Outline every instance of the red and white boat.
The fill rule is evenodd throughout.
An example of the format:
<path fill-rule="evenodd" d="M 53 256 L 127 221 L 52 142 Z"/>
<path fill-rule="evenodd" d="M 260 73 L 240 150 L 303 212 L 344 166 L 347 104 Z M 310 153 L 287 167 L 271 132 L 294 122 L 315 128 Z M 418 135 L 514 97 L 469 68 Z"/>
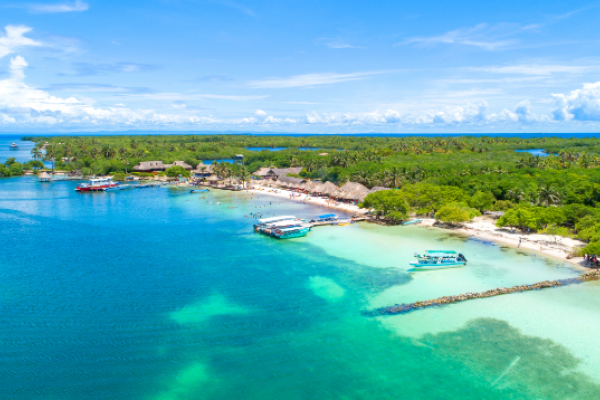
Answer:
<path fill-rule="evenodd" d="M 100 178 L 98 179 L 92 179 L 87 183 L 82 184 L 74 190 L 82 192 L 97 191 L 103 191 L 112 188 L 116 187 L 120 184 L 117 182 L 113 182 L 111 178 Z"/>

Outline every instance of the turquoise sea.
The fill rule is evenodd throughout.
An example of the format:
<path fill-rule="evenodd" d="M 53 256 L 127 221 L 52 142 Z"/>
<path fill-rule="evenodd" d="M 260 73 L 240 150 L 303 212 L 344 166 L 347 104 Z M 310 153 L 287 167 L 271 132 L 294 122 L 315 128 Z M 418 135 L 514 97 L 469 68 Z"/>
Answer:
<path fill-rule="evenodd" d="M 527 252 L 421 227 L 386 227 L 361 223 L 345 227 L 317 227 L 306 238 L 278 241 L 253 233 L 249 213 L 290 214 L 308 218 L 324 210 L 263 195 L 213 191 L 206 195 L 179 189 L 156 188 L 106 193 L 75 193 L 76 182 L 39 183 L 34 177 L 0 178 L 0 398 L 10 400 L 54 400 L 347 399 L 600 399 L 600 284 L 592 283 L 491 298 L 386 317 L 366 317 L 360 312 L 378 307 L 448 295 L 577 275 L 568 265 Z M 409 273 L 407 264 L 415 250 L 458 249 L 469 257 L 468 267 L 441 271 Z"/>

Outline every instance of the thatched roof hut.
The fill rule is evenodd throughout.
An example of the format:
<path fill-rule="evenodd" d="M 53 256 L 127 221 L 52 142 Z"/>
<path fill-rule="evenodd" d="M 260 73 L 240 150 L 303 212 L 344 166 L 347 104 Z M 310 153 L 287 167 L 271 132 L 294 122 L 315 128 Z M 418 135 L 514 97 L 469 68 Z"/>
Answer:
<path fill-rule="evenodd" d="M 300 187 L 305 181 L 304 179 L 300 178 L 291 177 L 285 176 L 280 176 L 278 180 L 282 183 L 282 185 L 286 187 L 295 189 L 300 188 Z"/>
<path fill-rule="evenodd" d="M 180 166 L 189 171 L 190 171 L 194 168 L 183 161 L 176 161 L 172 164 L 165 164 L 161 161 L 144 161 L 146 162 L 141 162 L 133 168 L 134 171 L 139 172 L 147 172 L 164 171 L 169 168 L 175 166 Z"/>
<path fill-rule="evenodd" d="M 312 192 L 317 193 L 319 193 L 325 195 L 330 195 L 335 192 L 338 188 L 336 185 L 331 182 L 327 181 L 327 182 L 319 184 L 312 188 Z"/>
<path fill-rule="evenodd" d="M 165 164 L 165 169 L 175 166 L 179 166 L 184 168 L 186 170 L 190 171 L 194 168 L 193 167 L 183 161 L 174 161 L 173 164 Z"/>
<path fill-rule="evenodd" d="M 207 178 L 205 179 L 208 181 L 214 182 L 221 181 L 223 180 L 217 176 L 213 174 L 214 175 L 211 175 Z"/>
<path fill-rule="evenodd" d="M 346 200 L 362 200 L 368 194 L 369 190 L 363 185 L 359 183 L 353 182 L 347 182 L 336 191 L 329 196 L 333 197 Z"/>
<path fill-rule="evenodd" d="M 361 184 L 356 182 L 347 182 L 339 188 L 340 191 L 351 192 L 368 192 L 369 190 L 368 188 Z"/>
<path fill-rule="evenodd" d="M 253 173 L 252 175 L 261 177 L 265 177 L 271 169 L 269 168 L 263 167 L 265 168 L 261 168 Z"/>
<path fill-rule="evenodd" d="M 265 176 L 272 179 L 276 179 L 287 176 L 289 174 L 298 174 L 302 171 L 302 167 L 292 167 L 290 168 L 284 168 L 280 169 L 276 168 L 270 169 L 267 172 Z"/>
<path fill-rule="evenodd" d="M 137 172 L 143 172 L 164 171 L 166 168 L 162 161 L 144 161 L 146 162 L 141 162 L 137 165 L 133 167 L 133 170 Z"/>
<path fill-rule="evenodd" d="M 372 188 L 368 191 L 369 194 L 384 190 L 391 190 L 388 188 L 380 186 L 377 186 Z"/>
<path fill-rule="evenodd" d="M 304 183 L 300 185 L 299 189 L 304 190 L 309 192 L 313 192 L 311 191 L 320 184 L 320 183 L 312 181 L 305 181 Z"/>

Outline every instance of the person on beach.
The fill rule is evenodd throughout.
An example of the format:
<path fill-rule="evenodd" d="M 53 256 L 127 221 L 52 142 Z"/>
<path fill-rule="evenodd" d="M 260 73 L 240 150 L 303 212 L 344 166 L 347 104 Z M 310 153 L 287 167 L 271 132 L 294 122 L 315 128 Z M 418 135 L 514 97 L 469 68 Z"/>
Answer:
<path fill-rule="evenodd" d="M 519 239 L 518 247 L 519 249 L 522 241 L 522 239 L 520 236 Z"/>

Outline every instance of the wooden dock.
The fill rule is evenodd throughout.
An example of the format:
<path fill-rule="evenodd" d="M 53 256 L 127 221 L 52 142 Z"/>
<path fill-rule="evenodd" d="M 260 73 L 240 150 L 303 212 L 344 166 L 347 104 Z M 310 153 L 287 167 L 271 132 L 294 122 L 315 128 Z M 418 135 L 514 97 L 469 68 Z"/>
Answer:
<path fill-rule="evenodd" d="M 413 303 L 391 306 L 365 311 L 362 314 L 366 316 L 378 316 L 403 314 L 420 309 L 440 306 L 477 299 L 535 290 L 539 290 L 549 288 L 581 283 L 600 279 L 600 271 L 597 270 L 586 273 L 578 277 L 558 280 L 540 282 L 530 285 L 520 285 L 509 288 L 499 288 L 477 293 L 470 293 L 454 296 L 446 296 L 430 300 L 420 301 Z"/>

